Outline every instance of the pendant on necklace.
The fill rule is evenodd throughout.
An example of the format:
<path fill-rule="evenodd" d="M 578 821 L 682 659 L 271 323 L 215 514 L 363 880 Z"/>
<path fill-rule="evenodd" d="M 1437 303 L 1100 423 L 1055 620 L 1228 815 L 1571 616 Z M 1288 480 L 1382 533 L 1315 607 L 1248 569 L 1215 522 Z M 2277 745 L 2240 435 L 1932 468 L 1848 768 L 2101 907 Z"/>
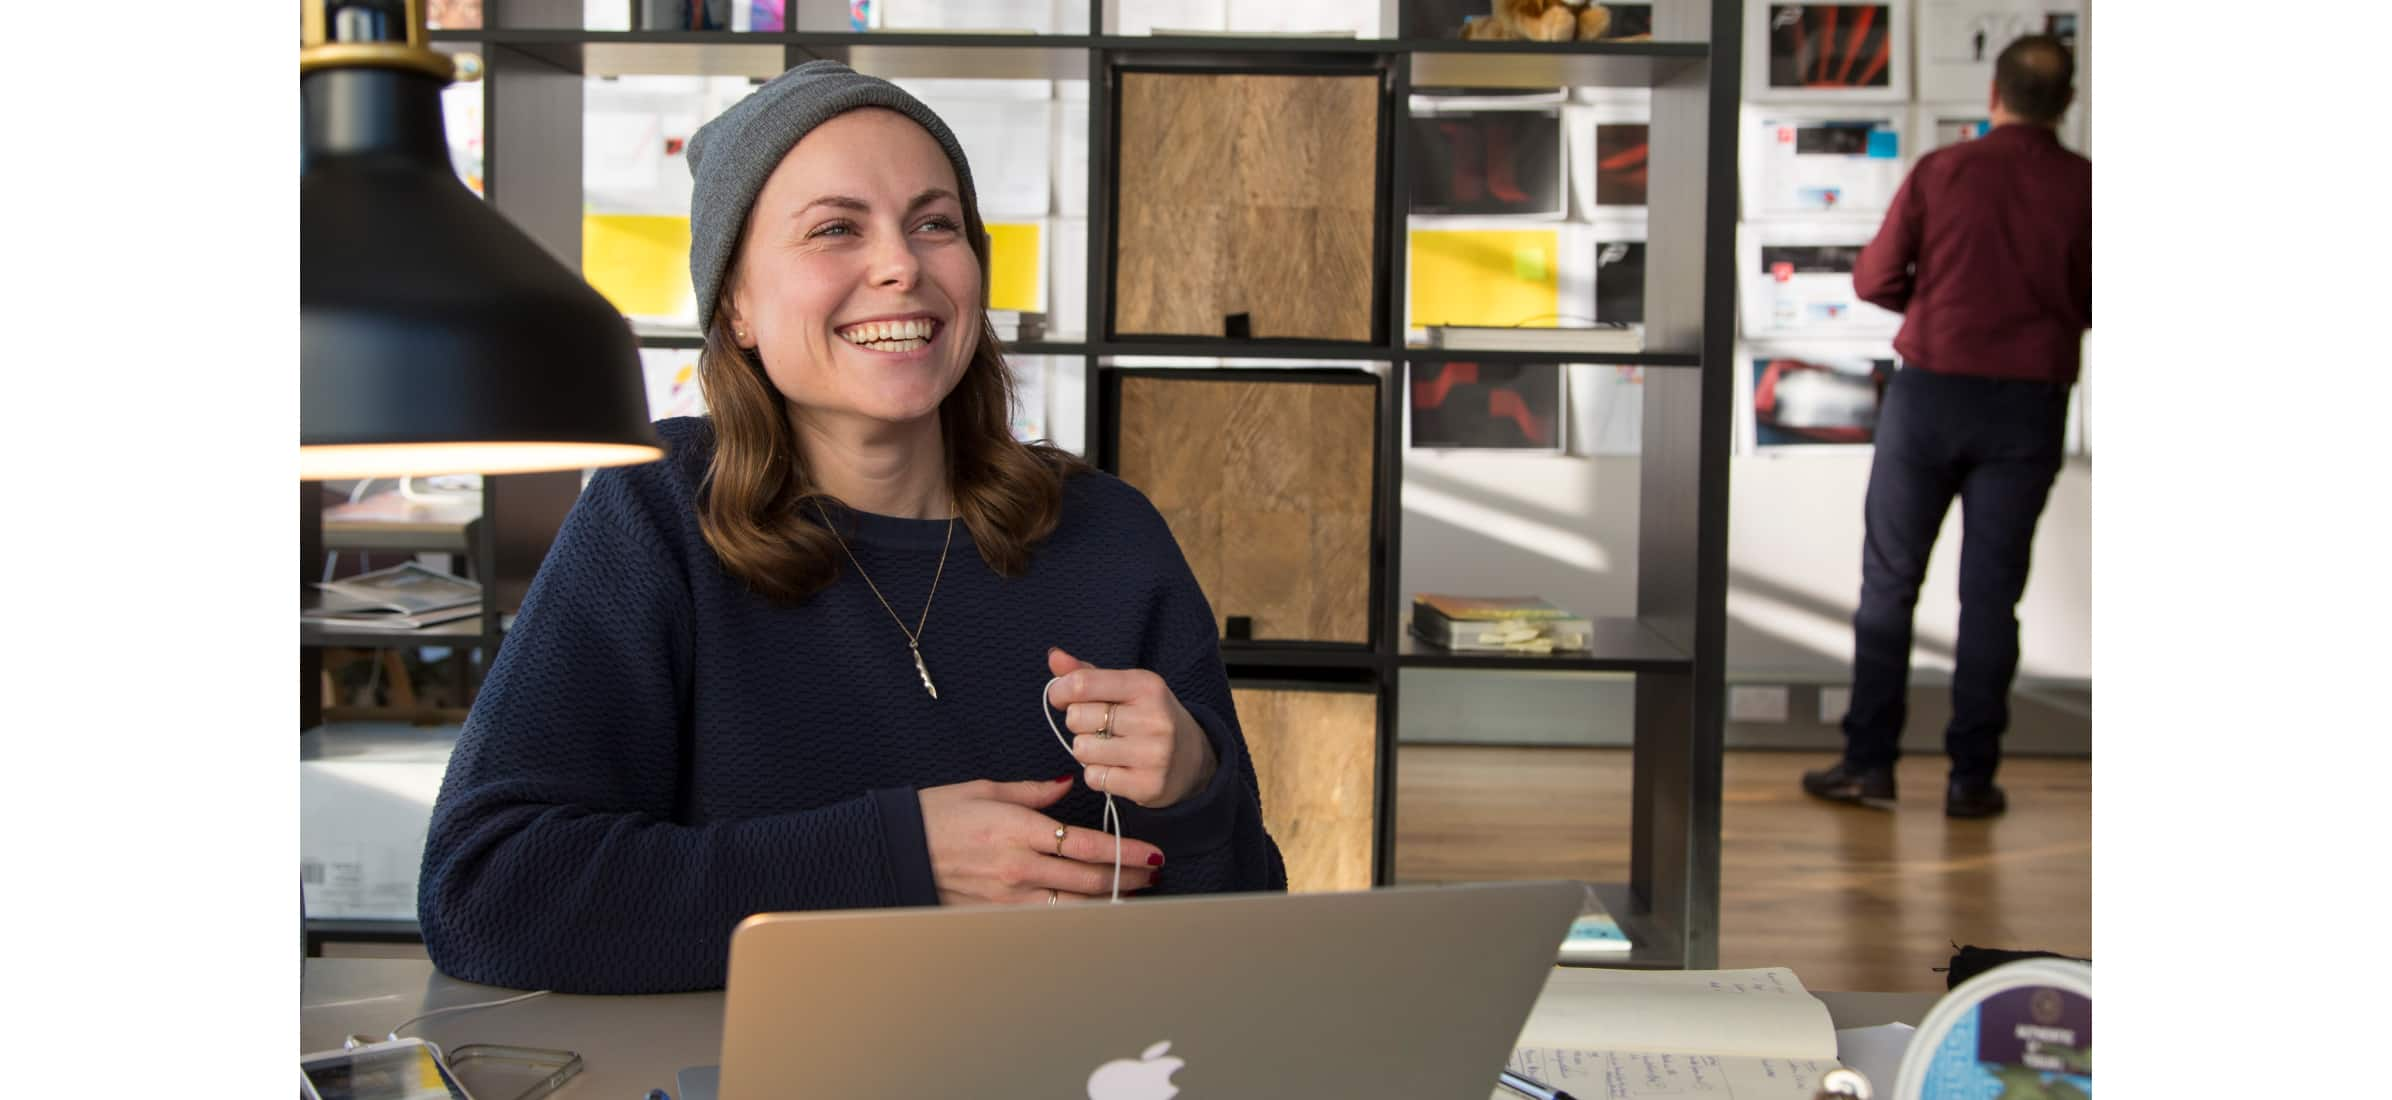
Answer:
<path fill-rule="evenodd" d="M 917 644 L 908 642 L 915 666 L 925 688 L 931 698 L 937 699 L 937 692 L 935 686 L 928 672 Z"/>

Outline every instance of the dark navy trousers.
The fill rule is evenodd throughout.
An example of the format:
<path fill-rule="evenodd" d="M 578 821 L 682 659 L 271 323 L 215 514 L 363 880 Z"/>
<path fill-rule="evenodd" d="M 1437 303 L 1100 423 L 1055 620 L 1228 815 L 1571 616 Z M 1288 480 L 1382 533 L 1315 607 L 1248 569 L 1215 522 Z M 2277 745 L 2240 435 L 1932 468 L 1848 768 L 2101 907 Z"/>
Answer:
<path fill-rule="evenodd" d="M 1953 782 L 1975 785 L 1991 781 L 2000 763 L 1999 740 L 2009 721 L 2008 700 L 2019 658 L 2017 607 L 2027 581 L 2033 534 L 2062 463 L 2068 386 L 2062 384 L 1941 375 L 1913 364 L 1896 371 L 1880 411 L 1866 499 L 1861 599 L 1854 618 L 1855 650 L 1851 704 L 1843 722 L 1847 763 L 1859 767 L 1889 766 L 1897 760 L 1906 711 L 1915 604 L 1935 540 L 1953 499 L 1961 501 L 1960 617 L 1947 744 Z"/>

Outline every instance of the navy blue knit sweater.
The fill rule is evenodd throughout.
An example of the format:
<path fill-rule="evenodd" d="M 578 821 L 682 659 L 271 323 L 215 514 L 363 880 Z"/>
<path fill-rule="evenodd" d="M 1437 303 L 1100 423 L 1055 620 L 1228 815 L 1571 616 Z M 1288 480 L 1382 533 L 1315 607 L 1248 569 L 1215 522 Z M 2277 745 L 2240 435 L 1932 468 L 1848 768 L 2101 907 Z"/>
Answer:
<path fill-rule="evenodd" d="M 645 993 L 722 987 L 732 927 L 753 912 L 937 904 L 916 789 L 971 780 L 1047 780 L 1076 768 L 1039 713 L 1050 645 L 1102 667 L 1154 670 L 1212 739 L 1220 764 L 1207 788 L 1155 812 L 1120 801 L 1126 834 L 1158 845 L 1168 860 L 1154 894 L 1285 889 L 1284 863 L 1262 824 L 1258 791 L 1221 662 L 1213 615 L 1164 521 L 1139 491 L 1101 472 L 1068 478 L 1061 522 L 1022 577 L 997 576 L 960 523 L 920 644 L 940 697 L 924 692 L 898 625 L 851 568 L 798 607 L 774 606 L 727 573 L 699 533 L 695 494 L 713 446 L 709 420 L 663 420 L 666 460 L 599 472 L 569 514 L 488 674 L 447 771 L 431 822 L 419 888 L 419 918 L 430 957 L 445 974 L 479 983 L 578 992 Z M 920 614 L 949 524 L 852 513 L 840 519 L 854 554 L 900 614 Z M 1103 799 L 1082 784 L 1045 812 L 1066 824 L 1099 829 Z"/>

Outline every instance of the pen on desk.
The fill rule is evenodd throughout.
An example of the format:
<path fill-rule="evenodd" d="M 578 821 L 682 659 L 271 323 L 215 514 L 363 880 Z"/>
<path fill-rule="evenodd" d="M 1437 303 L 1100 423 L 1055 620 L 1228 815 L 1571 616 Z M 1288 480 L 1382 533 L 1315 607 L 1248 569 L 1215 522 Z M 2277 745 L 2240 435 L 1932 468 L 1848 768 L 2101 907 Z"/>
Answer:
<path fill-rule="evenodd" d="M 1504 1070 L 1499 1072 L 1499 1084 L 1512 1091 L 1536 1100 L 1576 1100 L 1573 1096 L 1565 1091 L 1551 1088 L 1528 1078 Z"/>

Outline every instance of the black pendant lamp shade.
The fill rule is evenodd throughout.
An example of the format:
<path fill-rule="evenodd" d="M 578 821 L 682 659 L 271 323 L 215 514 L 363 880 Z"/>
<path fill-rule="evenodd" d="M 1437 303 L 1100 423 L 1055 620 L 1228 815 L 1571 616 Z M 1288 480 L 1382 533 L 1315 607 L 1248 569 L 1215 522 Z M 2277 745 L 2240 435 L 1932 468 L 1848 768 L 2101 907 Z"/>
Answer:
<path fill-rule="evenodd" d="M 303 6 L 303 173 L 301 183 L 302 479 L 329 479 L 457 472 L 503 473 L 632 464 L 662 457 L 648 416 L 639 355 L 630 326 L 603 296 L 462 185 L 449 165 L 439 99 L 449 60 L 424 46 L 421 0 L 308 0 Z"/>

